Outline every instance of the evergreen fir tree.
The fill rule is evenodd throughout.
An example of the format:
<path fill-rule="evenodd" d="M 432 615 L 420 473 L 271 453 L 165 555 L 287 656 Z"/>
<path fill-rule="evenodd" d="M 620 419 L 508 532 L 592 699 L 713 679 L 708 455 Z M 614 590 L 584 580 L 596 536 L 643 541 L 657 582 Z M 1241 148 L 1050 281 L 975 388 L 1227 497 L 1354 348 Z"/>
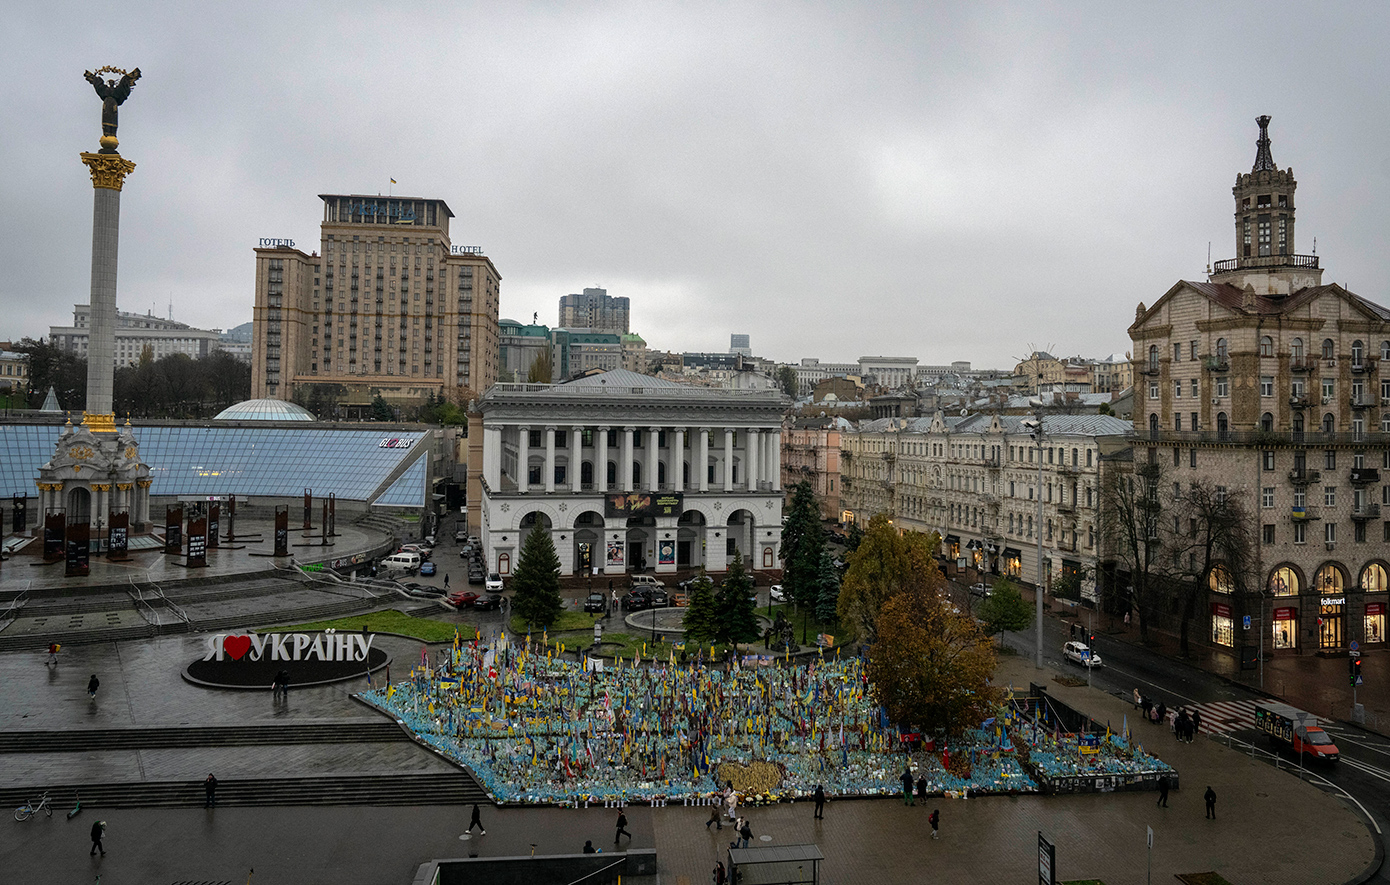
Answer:
<path fill-rule="evenodd" d="M 546 629 L 557 620 L 563 609 L 559 580 L 560 564 L 548 530 L 538 524 L 528 534 L 518 557 L 517 565 L 511 582 L 514 593 L 512 608 L 529 625 Z"/>
<path fill-rule="evenodd" d="M 706 643 L 715 641 L 719 635 L 715 596 L 712 580 L 702 571 L 693 583 L 690 597 L 683 619 L 683 626 L 688 637 L 698 643 Z"/>
<path fill-rule="evenodd" d="M 736 547 L 726 574 L 716 594 L 715 603 L 719 639 L 731 643 L 755 641 L 761 634 L 755 612 L 752 584 L 745 570 L 741 554 Z"/>
<path fill-rule="evenodd" d="M 818 592 L 815 609 L 815 617 L 819 623 L 831 623 L 836 619 L 840 581 L 840 575 L 833 563 L 833 559 L 828 549 L 822 547 L 817 577 L 817 588 Z"/>

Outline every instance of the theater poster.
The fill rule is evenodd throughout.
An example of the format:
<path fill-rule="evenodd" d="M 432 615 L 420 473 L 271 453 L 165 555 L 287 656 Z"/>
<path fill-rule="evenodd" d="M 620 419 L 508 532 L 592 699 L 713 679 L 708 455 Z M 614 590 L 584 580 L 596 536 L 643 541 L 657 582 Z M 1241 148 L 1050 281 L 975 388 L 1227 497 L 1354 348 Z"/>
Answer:
<path fill-rule="evenodd" d="M 671 540 L 661 540 L 658 544 L 658 565 L 675 565 L 675 543 Z"/>
<path fill-rule="evenodd" d="M 183 508 L 182 504 L 167 506 L 165 525 L 166 532 L 164 553 L 179 556 L 182 552 L 182 536 Z"/>
<path fill-rule="evenodd" d="M 221 507 L 219 502 L 211 502 L 208 509 L 207 526 L 207 547 L 210 549 L 218 548 L 219 544 L 218 534 L 220 529 L 220 511 Z"/>
<path fill-rule="evenodd" d="M 606 562 L 608 566 L 622 567 L 624 563 L 624 543 L 622 539 L 607 541 L 606 548 Z"/>

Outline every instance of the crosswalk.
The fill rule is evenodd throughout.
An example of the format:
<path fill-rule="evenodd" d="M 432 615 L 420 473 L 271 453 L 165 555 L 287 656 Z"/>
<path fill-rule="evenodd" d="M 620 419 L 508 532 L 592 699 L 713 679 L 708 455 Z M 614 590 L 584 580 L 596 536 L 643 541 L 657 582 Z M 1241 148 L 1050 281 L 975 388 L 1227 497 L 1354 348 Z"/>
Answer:
<path fill-rule="evenodd" d="M 1254 727 L 1254 712 L 1257 701 L 1250 699 L 1245 700 L 1219 701 L 1196 705 L 1201 714 L 1201 732 L 1206 733 L 1229 733 Z"/>

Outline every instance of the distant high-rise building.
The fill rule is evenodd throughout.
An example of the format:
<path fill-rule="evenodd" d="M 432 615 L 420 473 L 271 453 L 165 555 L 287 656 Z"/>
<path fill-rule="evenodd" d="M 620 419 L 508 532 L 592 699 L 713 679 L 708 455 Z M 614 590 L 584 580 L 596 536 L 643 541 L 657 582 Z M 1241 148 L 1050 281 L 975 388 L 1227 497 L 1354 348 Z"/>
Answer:
<path fill-rule="evenodd" d="M 626 334 L 630 331 L 629 326 L 630 305 L 628 297 L 610 297 L 604 288 L 585 288 L 581 294 L 569 294 L 559 298 L 559 318 L 558 327 L 573 330 L 590 330 Z"/>
<path fill-rule="evenodd" d="M 155 360 L 177 353 L 183 353 L 195 359 L 202 359 L 219 348 L 220 331 L 196 329 L 186 324 L 148 314 L 144 315 L 121 311 L 116 316 L 114 355 L 114 367 L 137 365 L 146 346 Z M 76 304 L 73 313 L 73 325 L 68 327 L 52 326 L 49 332 L 50 343 L 79 357 L 87 358 L 92 325 L 92 313 L 89 304 Z"/>
<path fill-rule="evenodd" d="M 745 356 L 752 356 L 750 340 L 750 335 L 737 333 L 732 333 L 730 340 L 730 353 Z"/>
<path fill-rule="evenodd" d="M 262 240 L 256 254 L 252 397 L 292 398 L 298 386 L 340 385 L 347 390 L 342 402 L 365 405 L 378 393 L 390 402 L 417 402 L 431 395 L 447 398 L 483 392 L 498 379 L 500 274 L 480 247 L 452 246 L 449 236 L 450 209 L 442 199 L 322 194 L 321 253 L 304 254 L 289 240 Z"/>

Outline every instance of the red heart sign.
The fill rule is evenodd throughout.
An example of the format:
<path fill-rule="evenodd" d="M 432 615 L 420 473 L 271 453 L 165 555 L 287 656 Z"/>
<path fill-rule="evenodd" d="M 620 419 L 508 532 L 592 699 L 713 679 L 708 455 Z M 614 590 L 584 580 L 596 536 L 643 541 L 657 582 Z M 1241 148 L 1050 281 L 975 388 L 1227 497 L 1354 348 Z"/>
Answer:
<path fill-rule="evenodd" d="M 239 660 L 247 654 L 251 647 L 251 639 L 247 636 L 228 636 L 224 639 L 223 646 L 225 651 L 235 660 Z"/>

